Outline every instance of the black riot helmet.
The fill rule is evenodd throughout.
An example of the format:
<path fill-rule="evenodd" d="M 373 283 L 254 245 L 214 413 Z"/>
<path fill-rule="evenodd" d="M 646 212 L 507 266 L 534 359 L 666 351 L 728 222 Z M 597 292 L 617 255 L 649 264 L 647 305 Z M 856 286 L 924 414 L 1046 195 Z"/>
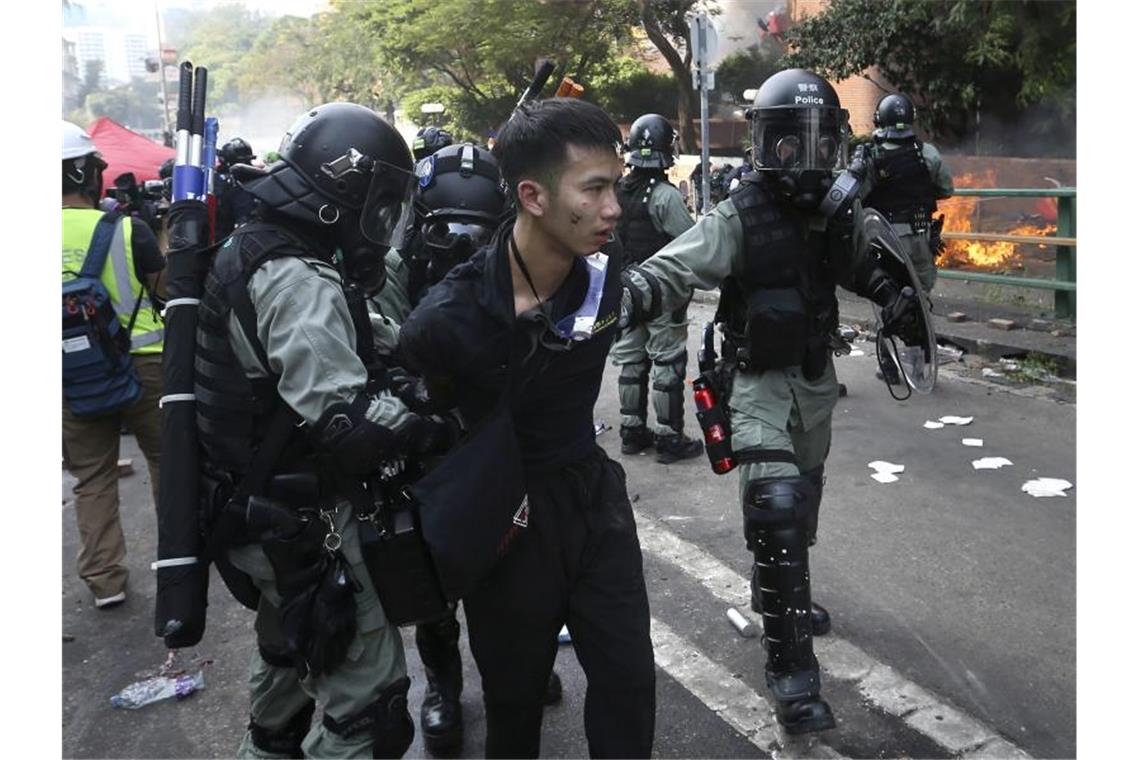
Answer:
<path fill-rule="evenodd" d="M 357 104 L 338 102 L 315 107 L 299 117 L 284 136 L 279 151 L 280 159 L 265 170 L 243 165 L 234 175 L 240 185 L 269 209 L 329 233 L 339 246 L 347 276 L 372 293 L 382 286 L 384 274 L 383 257 L 388 247 L 399 247 L 411 215 L 416 179 L 408 146 L 397 130 L 373 111 Z"/>
<path fill-rule="evenodd" d="M 413 142 L 413 155 L 417 162 L 428 156 L 433 154 L 445 147 L 453 144 L 453 137 L 447 130 L 434 126 L 419 128 Z"/>
<path fill-rule="evenodd" d="M 451 268 L 469 258 L 477 249 L 490 240 L 506 210 L 506 193 L 497 162 L 490 151 L 468 143 L 461 143 L 445 147 L 417 163 L 418 187 L 416 206 L 420 221 L 420 236 L 428 262 L 427 275 L 429 284 L 440 281 Z"/>
<path fill-rule="evenodd" d="M 657 114 L 650 113 L 638 117 L 631 125 L 629 137 L 624 148 L 629 154 L 625 163 L 631 167 L 664 169 L 673 166 L 677 133 L 667 119 Z"/>
<path fill-rule="evenodd" d="M 873 118 L 873 123 L 878 128 L 875 133 L 876 138 L 905 138 L 914 136 L 913 125 L 915 118 L 915 109 L 911 100 L 905 94 L 897 93 L 885 96 L 878 102 Z"/>
<path fill-rule="evenodd" d="M 255 156 L 249 143 L 240 137 L 234 137 L 217 150 L 217 157 L 225 169 L 238 164 L 251 164 Z"/>
<path fill-rule="evenodd" d="M 834 88 L 822 77 L 804 69 L 790 69 L 773 74 L 759 87 L 752 107 L 747 110 L 753 147 L 752 156 L 753 168 L 769 180 L 780 196 L 803 208 L 816 208 L 830 185 L 835 171 L 845 167 L 848 124 L 848 112 L 842 108 Z"/>

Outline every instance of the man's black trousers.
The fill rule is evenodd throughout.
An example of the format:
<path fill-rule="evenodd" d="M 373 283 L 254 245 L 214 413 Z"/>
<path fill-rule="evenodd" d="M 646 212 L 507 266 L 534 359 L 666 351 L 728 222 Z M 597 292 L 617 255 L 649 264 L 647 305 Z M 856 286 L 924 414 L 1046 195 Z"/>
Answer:
<path fill-rule="evenodd" d="M 558 631 L 565 622 L 588 683 L 584 719 L 590 757 L 648 758 L 652 750 L 655 715 L 655 671 L 649 627 L 649 611 L 639 543 L 622 467 L 597 446 L 585 459 L 553 472 L 527 473 L 528 523 L 484 583 L 464 599 L 470 644 L 482 678 L 487 720 L 486 757 L 535 757 L 539 756 L 544 693 L 556 654 Z"/>

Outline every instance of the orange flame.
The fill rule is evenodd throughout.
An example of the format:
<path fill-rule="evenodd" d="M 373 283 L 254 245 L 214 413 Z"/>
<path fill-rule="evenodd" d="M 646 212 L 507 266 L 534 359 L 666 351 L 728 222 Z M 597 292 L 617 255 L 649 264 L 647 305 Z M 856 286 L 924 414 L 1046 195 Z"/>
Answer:
<path fill-rule="evenodd" d="M 965 240 L 947 240 L 945 250 L 939 260 L 939 265 L 948 267 L 965 266 L 974 268 L 994 270 L 1019 260 L 1018 244 L 1007 242 L 988 242 Z M 954 196 L 939 202 L 936 214 L 945 215 L 943 232 L 980 232 L 974 226 L 980 198 L 973 196 Z M 988 169 L 982 174 L 967 173 L 954 177 L 955 188 L 996 188 L 996 177 L 993 169 Z M 1003 232 L 1007 234 L 1045 236 L 1057 231 L 1055 225 L 1040 226 L 1025 222 Z"/>

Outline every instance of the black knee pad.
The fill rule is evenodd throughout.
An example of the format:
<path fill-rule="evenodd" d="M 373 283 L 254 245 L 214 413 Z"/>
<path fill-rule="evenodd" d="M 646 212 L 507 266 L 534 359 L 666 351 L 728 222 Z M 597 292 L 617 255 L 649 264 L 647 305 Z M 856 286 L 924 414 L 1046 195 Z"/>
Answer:
<path fill-rule="evenodd" d="M 794 526 L 805 528 L 811 515 L 818 510 L 818 490 L 810 478 L 804 475 L 793 477 L 771 478 L 760 478 L 748 482 L 745 488 L 743 508 L 745 537 L 751 550 L 759 532 L 779 528 Z"/>
<path fill-rule="evenodd" d="M 310 728 L 316 704 L 310 699 L 306 705 L 293 716 L 282 728 L 274 730 L 263 727 L 251 720 L 248 726 L 253 744 L 260 750 L 267 753 L 287 756 L 291 758 L 303 758 L 302 742 Z"/>
<path fill-rule="evenodd" d="M 404 677 L 394 682 L 384 689 L 377 700 L 355 715 L 338 722 L 326 713 L 322 721 L 325 728 L 343 737 L 353 736 L 370 731 L 373 746 L 372 757 L 377 758 L 401 758 L 412 742 L 416 731 L 407 704 L 407 693 L 410 687 L 410 678 Z"/>

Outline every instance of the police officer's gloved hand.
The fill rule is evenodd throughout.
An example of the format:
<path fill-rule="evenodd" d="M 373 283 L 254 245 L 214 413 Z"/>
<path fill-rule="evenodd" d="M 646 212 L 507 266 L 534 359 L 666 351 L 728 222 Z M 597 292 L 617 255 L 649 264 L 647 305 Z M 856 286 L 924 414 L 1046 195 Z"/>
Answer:
<path fill-rule="evenodd" d="M 922 340 L 920 316 L 921 303 L 914 289 L 909 285 L 896 292 L 892 299 L 883 308 L 883 334 L 888 335 L 897 335 L 906 345 L 916 345 Z"/>
<path fill-rule="evenodd" d="M 454 446 L 459 440 L 462 430 L 459 420 L 451 413 L 439 415 L 416 415 L 404 430 L 404 438 L 411 454 L 425 456 L 444 454 Z"/>
<path fill-rule="evenodd" d="M 438 414 L 446 411 L 447 407 L 433 398 L 427 385 L 422 378 L 401 368 L 388 369 L 386 376 L 387 388 L 412 411 L 418 414 Z"/>

